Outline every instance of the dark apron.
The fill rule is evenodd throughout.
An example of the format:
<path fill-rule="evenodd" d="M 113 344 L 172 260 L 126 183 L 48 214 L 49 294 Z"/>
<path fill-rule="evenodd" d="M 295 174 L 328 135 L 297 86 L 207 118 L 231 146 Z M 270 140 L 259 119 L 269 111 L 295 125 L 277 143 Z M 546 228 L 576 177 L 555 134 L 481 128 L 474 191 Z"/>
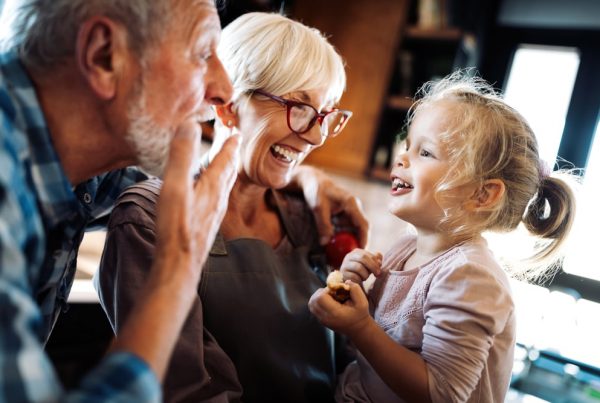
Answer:
<path fill-rule="evenodd" d="M 199 291 L 203 305 L 205 325 L 234 363 L 243 387 L 243 401 L 248 403 L 283 402 L 332 402 L 336 378 L 334 333 L 319 324 L 309 311 L 307 303 L 314 291 L 323 286 L 326 271 L 322 249 L 318 245 L 314 219 L 302 199 L 275 191 L 274 195 L 286 236 L 276 249 L 258 239 L 237 239 L 226 242 L 218 235 L 203 272 Z"/>

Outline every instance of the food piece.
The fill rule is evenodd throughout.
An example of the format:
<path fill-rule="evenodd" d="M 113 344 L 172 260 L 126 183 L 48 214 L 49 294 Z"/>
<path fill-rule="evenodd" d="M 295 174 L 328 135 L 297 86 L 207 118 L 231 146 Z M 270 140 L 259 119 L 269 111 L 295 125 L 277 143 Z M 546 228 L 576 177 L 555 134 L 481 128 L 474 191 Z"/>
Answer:
<path fill-rule="evenodd" d="M 329 294 L 340 303 L 343 303 L 350 298 L 350 285 L 344 283 L 342 273 L 338 270 L 333 270 L 328 276 L 326 282 L 328 289 Z"/>
<path fill-rule="evenodd" d="M 334 268 L 337 269 L 341 266 L 344 258 L 349 252 L 358 247 L 358 243 L 354 233 L 347 231 L 340 231 L 335 234 L 325 248 L 327 259 L 327 263 Z"/>

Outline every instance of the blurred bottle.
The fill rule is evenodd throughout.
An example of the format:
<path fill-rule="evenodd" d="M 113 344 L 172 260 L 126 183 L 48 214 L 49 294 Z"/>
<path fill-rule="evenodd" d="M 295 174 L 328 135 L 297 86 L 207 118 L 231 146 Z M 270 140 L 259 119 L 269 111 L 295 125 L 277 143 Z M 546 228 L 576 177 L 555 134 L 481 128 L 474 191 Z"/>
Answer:
<path fill-rule="evenodd" d="M 439 0 L 420 0 L 418 4 L 418 27 L 425 29 L 440 29 L 442 25 L 441 13 Z"/>

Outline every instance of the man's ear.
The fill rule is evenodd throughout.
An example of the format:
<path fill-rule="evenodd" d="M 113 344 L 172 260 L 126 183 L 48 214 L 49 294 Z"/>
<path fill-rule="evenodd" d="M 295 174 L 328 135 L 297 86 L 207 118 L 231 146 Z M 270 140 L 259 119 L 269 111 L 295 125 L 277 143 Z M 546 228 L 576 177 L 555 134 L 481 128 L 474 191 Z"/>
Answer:
<path fill-rule="evenodd" d="M 237 114 L 233 109 L 233 105 L 231 102 L 225 105 L 216 105 L 216 114 L 219 119 L 224 126 L 229 127 L 233 127 L 237 125 Z"/>
<path fill-rule="evenodd" d="M 505 185 L 503 181 L 499 179 L 489 179 L 484 181 L 483 185 L 476 189 L 475 191 L 465 204 L 465 208 L 469 211 L 484 211 L 493 209 L 503 198 L 505 191 Z"/>
<path fill-rule="evenodd" d="M 121 75 L 126 52 L 130 52 L 127 45 L 127 33 L 123 26 L 103 16 L 95 16 L 85 21 L 81 26 L 78 32 L 76 44 L 76 54 L 78 66 L 86 81 L 97 96 L 104 100 L 111 100 L 116 94 L 119 73 Z"/>

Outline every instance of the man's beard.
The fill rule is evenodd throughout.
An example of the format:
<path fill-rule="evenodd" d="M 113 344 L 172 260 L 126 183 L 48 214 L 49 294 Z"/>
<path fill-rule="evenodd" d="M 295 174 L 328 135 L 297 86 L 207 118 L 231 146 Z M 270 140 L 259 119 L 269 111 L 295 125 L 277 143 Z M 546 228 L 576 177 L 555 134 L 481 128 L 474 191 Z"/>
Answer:
<path fill-rule="evenodd" d="M 170 145 L 173 135 L 171 130 L 162 127 L 154 121 L 146 111 L 145 100 L 143 89 L 143 82 L 140 80 L 135 98 L 131 103 L 128 109 L 129 128 L 126 139 L 129 144 L 134 150 L 139 168 L 151 175 L 160 176 L 163 174 L 168 160 Z"/>

